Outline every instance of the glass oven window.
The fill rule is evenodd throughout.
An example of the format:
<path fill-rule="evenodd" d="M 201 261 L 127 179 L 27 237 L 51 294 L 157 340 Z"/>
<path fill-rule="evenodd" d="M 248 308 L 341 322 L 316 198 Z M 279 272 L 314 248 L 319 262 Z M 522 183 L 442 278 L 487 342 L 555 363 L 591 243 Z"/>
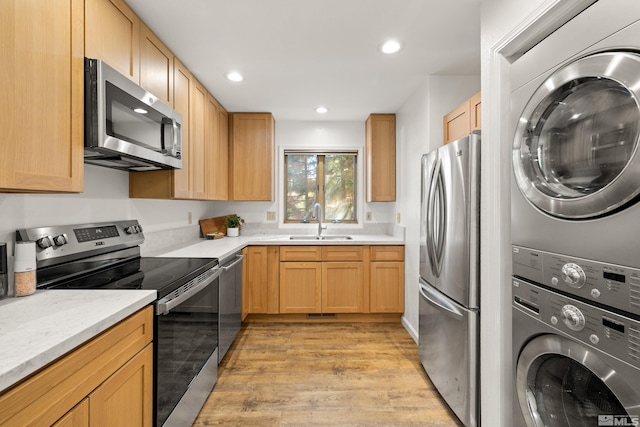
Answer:
<path fill-rule="evenodd" d="M 218 346 L 218 279 L 204 290 L 198 293 L 165 315 L 157 315 L 157 338 L 156 342 L 157 354 L 157 425 L 162 425 L 185 393 L 192 380 L 199 372 Z M 212 362 L 217 364 L 217 359 Z"/>
<path fill-rule="evenodd" d="M 533 417 L 540 420 L 544 426 L 551 427 L 583 426 L 594 425 L 594 420 L 598 420 L 598 415 L 606 414 L 627 415 L 627 411 L 609 388 L 602 382 L 598 376 L 584 366 L 572 359 L 561 355 L 549 355 L 540 357 L 537 361 L 532 364 L 527 380 L 527 394 L 528 406 L 533 413 Z"/>

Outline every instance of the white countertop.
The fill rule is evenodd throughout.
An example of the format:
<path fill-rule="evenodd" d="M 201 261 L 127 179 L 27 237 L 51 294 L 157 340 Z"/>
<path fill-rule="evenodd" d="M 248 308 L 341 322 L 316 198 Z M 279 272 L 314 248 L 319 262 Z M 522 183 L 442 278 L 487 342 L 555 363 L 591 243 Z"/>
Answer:
<path fill-rule="evenodd" d="M 35 294 L 24 297 L 11 298 L 0 301 L 0 392 L 31 374 L 149 304 L 156 299 L 156 291 L 144 290 L 38 290 Z"/>
<path fill-rule="evenodd" d="M 231 237 L 225 237 L 213 240 L 202 239 L 198 242 L 173 250 L 156 254 L 153 256 L 166 257 L 218 258 L 221 261 L 249 245 L 404 245 L 403 239 L 388 235 L 366 235 L 350 234 L 352 240 L 290 240 L 288 235 L 262 235 Z"/>

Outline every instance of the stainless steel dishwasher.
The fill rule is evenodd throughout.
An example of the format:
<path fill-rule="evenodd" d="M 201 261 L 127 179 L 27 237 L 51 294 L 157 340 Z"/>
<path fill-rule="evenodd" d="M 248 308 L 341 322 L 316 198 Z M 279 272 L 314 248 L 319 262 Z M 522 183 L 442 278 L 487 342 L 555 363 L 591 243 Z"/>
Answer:
<path fill-rule="evenodd" d="M 234 340 L 240 330 L 242 321 L 242 267 L 244 256 L 238 252 L 229 257 L 222 259 L 220 263 L 222 273 L 220 277 L 219 288 L 219 319 L 218 324 L 219 352 L 218 363 L 221 362 Z"/>

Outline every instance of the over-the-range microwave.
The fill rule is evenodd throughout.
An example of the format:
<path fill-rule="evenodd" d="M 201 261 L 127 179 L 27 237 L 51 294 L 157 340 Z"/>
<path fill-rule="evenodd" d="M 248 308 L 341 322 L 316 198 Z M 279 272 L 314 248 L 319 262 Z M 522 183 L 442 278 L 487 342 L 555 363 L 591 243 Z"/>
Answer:
<path fill-rule="evenodd" d="M 85 163 L 130 171 L 144 171 L 164 169 L 178 169 L 182 167 L 181 149 L 182 141 L 182 116 L 165 103 L 102 61 L 85 57 L 85 146 L 84 153 Z"/>

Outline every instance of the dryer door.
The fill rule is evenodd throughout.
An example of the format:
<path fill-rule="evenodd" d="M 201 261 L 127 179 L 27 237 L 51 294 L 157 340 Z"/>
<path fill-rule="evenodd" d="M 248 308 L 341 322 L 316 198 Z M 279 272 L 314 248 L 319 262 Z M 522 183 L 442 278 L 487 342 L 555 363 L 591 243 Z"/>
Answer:
<path fill-rule="evenodd" d="M 571 63 L 552 74 L 534 93 L 522 113 L 517 126 L 513 148 L 513 163 L 516 179 L 522 193 L 537 208 L 551 215 L 567 219 L 585 219 L 609 214 L 636 200 L 640 192 L 640 156 L 639 152 L 640 118 L 640 55 L 632 52 L 607 52 L 588 56 Z"/>
<path fill-rule="evenodd" d="M 559 336 L 550 334 L 537 337 L 528 343 L 518 357 L 516 372 L 516 382 L 517 394 L 521 411 L 529 427 L 568 427 L 606 425 L 607 420 L 617 417 L 632 416 L 631 421 L 638 418 L 640 398 L 635 390 L 628 385 L 625 374 L 617 370 L 591 350 L 575 342 Z M 638 381 L 632 376 L 631 381 Z"/>

